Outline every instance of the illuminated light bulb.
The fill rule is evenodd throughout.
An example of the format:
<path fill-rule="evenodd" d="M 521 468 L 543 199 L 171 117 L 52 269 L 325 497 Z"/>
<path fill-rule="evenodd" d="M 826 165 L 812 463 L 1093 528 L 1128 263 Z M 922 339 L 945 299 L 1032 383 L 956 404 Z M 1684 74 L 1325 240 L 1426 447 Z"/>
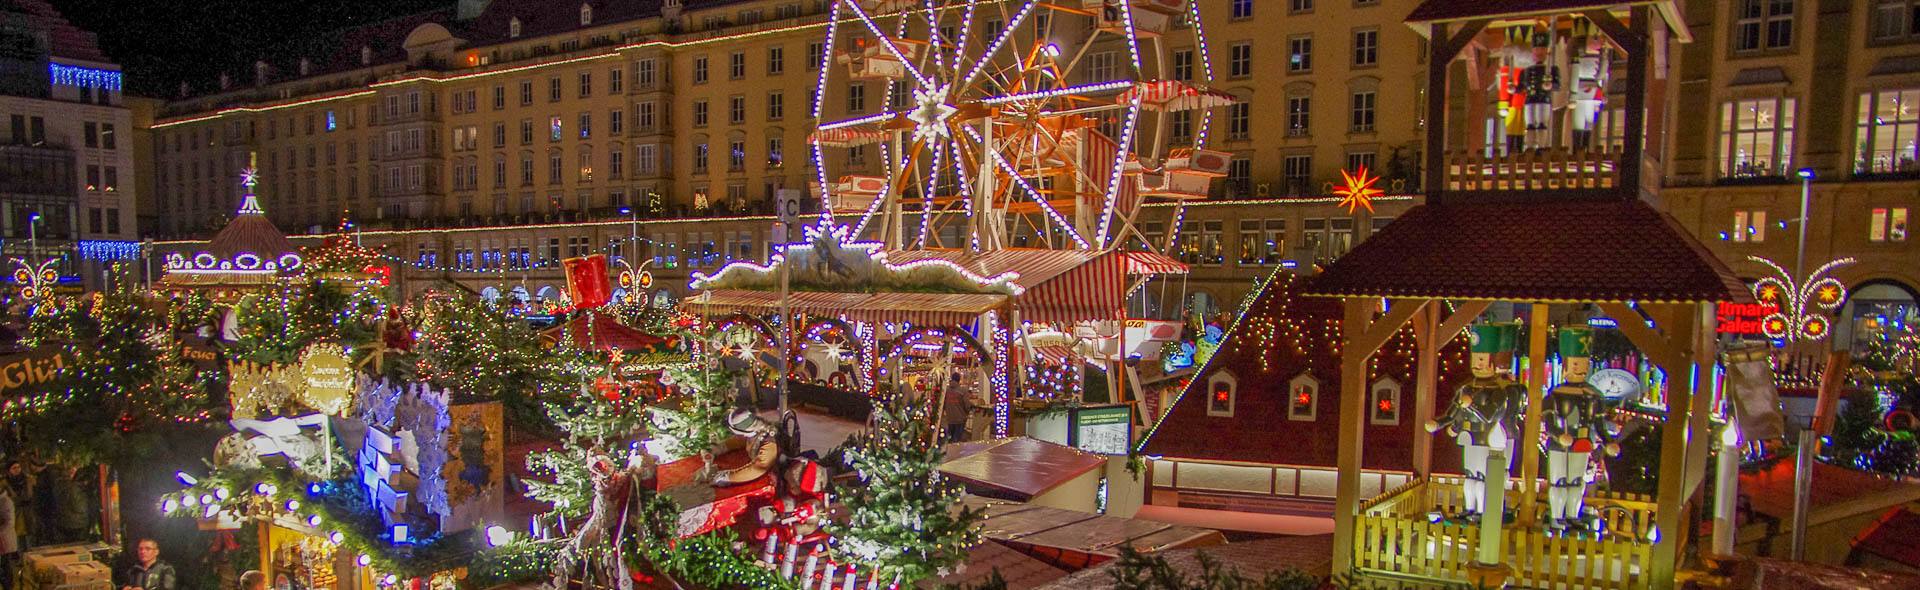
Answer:
<path fill-rule="evenodd" d="M 192 486 L 198 483 L 197 478 L 183 471 L 177 471 L 175 475 L 177 480 L 179 481 L 184 485 Z"/>
<path fill-rule="evenodd" d="M 322 521 L 322 516 L 315 514 L 317 515 L 311 515 L 305 520 L 309 526 L 315 527 L 319 526 Z"/>
<path fill-rule="evenodd" d="M 171 513 L 180 507 L 179 502 L 171 498 L 168 498 L 163 502 L 161 506 L 163 513 Z"/>
<path fill-rule="evenodd" d="M 231 494 L 229 489 L 223 487 L 216 490 L 214 495 L 220 500 L 225 500 L 229 498 Z"/>
<path fill-rule="evenodd" d="M 199 502 L 202 504 L 209 505 L 215 503 L 215 498 L 210 494 L 202 494 L 199 498 Z"/>
<path fill-rule="evenodd" d="M 503 527 L 498 525 L 486 527 L 485 531 L 486 541 L 490 547 L 498 547 L 510 543 L 513 538 L 513 533 Z"/>
<path fill-rule="evenodd" d="M 297 500 L 290 500 L 286 502 L 285 507 L 287 511 L 294 511 L 298 509 L 300 505 Z"/>
<path fill-rule="evenodd" d="M 370 556 L 363 553 L 358 556 L 356 563 L 360 566 L 365 567 L 369 565 L 371 560 Z"/>
<path fill-rule="evenodd" d="M 271 494 L 273 490 L 273 486 L 264 482 L 255 484 L 254 491 L 257 494 L 264 495 Z"/>
<path fill-rule="evenodd" d="M 1057 44 L 1050 43 L 1043 48 L 1043 53 L 1050 57 L 1058 57 L 1061 55 L 1061 51 Z"/>
<path fill-rule="evenodd" d="M 327 537 L 331 542 L 337 545 L 344 542 L 344 534 L 338 531 L 334 531 Z"/>
<path fill-rule="evenodd" d="M 213 505 L 206 505 L 203 515 L 203 518 L 212 519 L 218 512 L 218 507 Z"/>
<path fill-rule="evenodd" d="M 193 507 L 199 505 L 196 497 L 190 494 L 187 494 L 182 499 L 182 504 L 187 507 Z"/>

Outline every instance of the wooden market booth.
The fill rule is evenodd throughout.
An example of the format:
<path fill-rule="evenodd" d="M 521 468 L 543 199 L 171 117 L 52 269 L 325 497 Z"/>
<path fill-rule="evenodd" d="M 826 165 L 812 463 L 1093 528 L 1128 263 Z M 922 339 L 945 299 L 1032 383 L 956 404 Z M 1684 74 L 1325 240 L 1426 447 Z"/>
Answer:
<path fill-rule="evenodd" d="M 1341 381 L 1333 571 L 1371 579 L 1573 588 L 1674 587 L 1688 536 L 1688 511 L 1706 471 L 1714 341 L 1714 303 L 1752 298 L 1743 284 L 1670 216 L 1651 206 L 1662 159 L 1657 145 L 1641 145 L 1641 137 L 1659 137 L 1662 105 L 1667 42 L 1689 40 L 1674 3 L 1560 0 L 1469 2 L 1428 0 L 1407 17 L 1410 25 L 1432 38 L 1427 97 L 1426 204 L 1409 211 L 1330 266 L 1304 290 L 1309 295 L 1343 300 Z M 1518 464 L 1504 494 L 1516 520 L 1503 526 L 1466 527 L 1434 521 L 1430 510 L 1451 511 L 1461 500 L 1460 478 L 1436 476 L 1430 468 L 1434 436 L 1417 432 L 1412 448 L 1415 479 L 1372 499 L 1360 495 L 1367 374 L 1372 357 L 1390 337 L 1411 322 L 1417 341 L 1414 417 L 1435 416 L 1439 348 L 1496 302 L 1527 304 L 1527 406 L 1519 441 L 1540 441 L 1551 308 L 1595 304 L 1669 380 L 1668 412 L 1660 429 L 1657 491 L 1652 498 L 1593 493 L 1588 503 L 1601 511 L 1610 535 L 1550 536 L 1540 524 L 1545 483 L 1538 475 L 1540 444 L 1518 444 Z M 1523 150 L 1497 150 L 1480 141 L 1487 72 L 1498 70 L 1502 42 L 1515 39 L 1555 40 L 1584 33 L 1605 36 L 1597 45 L 1614 80 L 1603 96 L 1625 100 L 1619 147 L 1573 142 L 1563 119 L 1556 119 Z M 1463 68 L 1469 89 L 1449 88 Z M 1474 567 L 1492 554 L 1503 567 Z M 1485 550 L 1483 538 L 1500 546 Z"/>

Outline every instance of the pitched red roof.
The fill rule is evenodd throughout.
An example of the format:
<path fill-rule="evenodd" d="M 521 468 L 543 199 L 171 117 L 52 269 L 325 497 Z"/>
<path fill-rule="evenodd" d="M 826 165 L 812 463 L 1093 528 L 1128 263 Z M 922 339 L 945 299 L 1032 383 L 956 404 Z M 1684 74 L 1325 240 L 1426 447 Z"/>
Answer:
<path fill-rule="evenodd" d="M 677 346 L 667 339 L 621 325 L 612 318 L 589 312 L 560 325 L 542 332 L 542 338 L 553 342 L 564 338 L 574 347 L 591 350 L 632 350 L 652 347 L 667 348 Z"/>
<path fill-rule="evenodd" d="M 230 260 L 242 253 L 252 253 L 267 261 L 277 261 L 282 254 L 299 252 L 276 226 L 263 214 L 256 212 L 244 212 L 237 215 L 209 242 L 205 251 L 211 253 L 220 260 Z"/>
<path fill-rule="evenodd" d="M 1334 262 L 1306 291 L 1313 296 L 1425 297 L 1538 301 L 1751 302 L 1751 293 L 1733 273 L 1669 215 L 1639 200 L 1425 205 L 1414 208 Z"/>
<path fill-rule="evenodd" d="M 1872 554 L 1881 558 L 1915 567 L 1920 567 L 1920 544 L 1914 544 L 1915 539 L 1920 539 L 1920 514 L 1903 507 L 1895 507 L 1888 510 L 1878 521 L 1862 532 L 1852 543 L 1855 550 Z"/>
<path fill-rule="evenodd" d="M 1149 433 L 1141 448 L 1144 454 L 1162 457 L 1328 467 L 1336 466 L 1341 384 L 1339 345 L 1341 310 L 1338 300 L 1300 296 L 1301 279 L 1282 271 L 1269 280 L 1250 307 L 1250 311 L 1233 326 L 1208 364 L 1195 374 L 1188 387 Z M 1402 412 L 1398 425 L 1375 425 L 1366 420 L 1362 466 L 1368 469 L 1411 471 L 1413 436 L 1428 436 L 1420 427 L 1428 417 L 1413 415 L 1406 410 L 1414 398 L 1414 344 L 1410 327 L 1393 336 L 1376 356 L 1369 377 L 1369 387 L 1382 378 L 1392 378 L 1402 386 Z M 1442 349 L 1436 407 L 1446 407 L 1455 389 L 1469 377 L 1465 364 L 1465 339 L 1455 339 Z M 1288 419 L 1290 380 L 1305 373 L 1318 380 L 1320 394 L 1315 421 Z M 1231 373 L 1238 383 L 1232 417 L 1210 416 L 1207 411 L 1208 381 L 1221 370 Z M 1441 441 L 1433 446 L 1436 471 L 1457 470 L 1457 446 Z"/>

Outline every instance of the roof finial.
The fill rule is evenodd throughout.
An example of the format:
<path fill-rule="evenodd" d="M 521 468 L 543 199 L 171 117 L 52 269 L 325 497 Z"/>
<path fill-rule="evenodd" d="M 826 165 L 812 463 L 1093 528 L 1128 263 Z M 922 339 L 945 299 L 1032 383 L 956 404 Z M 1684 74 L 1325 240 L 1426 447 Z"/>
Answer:
<path fill-rule="evenodd" d="M 264 214 L 263 208 L 259 205 L 253 188 L 258 184 L 257 171 L 257 152 L 250 152 L 248 167 L 241 171 L 241 183 L 245 189 L 243 202 L 237 213 L 241 215 L 252 214 Z"/>

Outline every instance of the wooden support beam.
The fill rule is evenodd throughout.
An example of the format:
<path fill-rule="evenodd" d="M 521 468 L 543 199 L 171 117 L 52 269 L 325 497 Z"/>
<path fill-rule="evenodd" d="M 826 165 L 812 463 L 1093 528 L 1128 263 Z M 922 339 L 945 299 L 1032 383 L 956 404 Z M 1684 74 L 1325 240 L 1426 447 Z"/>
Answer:
<path fill-rule="evenodd" d="M 1600 303 L 1599 307 L 1609 318 L 1614 319 L 1621 331 L 1638 350 L 1654 364 L 1663 367 L 1680 365 L 1684 358 L 1674 340 L 1670 340 L 1645 321 L 1638 311 L 1622 303 Z M 1677 341 L 1685 342 L 1683 334 Z"/>
<path fill-rule="evenodd" d="M 1385 341 L 1418 312 L 1430 304 L 1432 300 L 1414 299 L 1390 302 L 1389 312 L 1378 321 L 1372 319 L 1379 299 L 1371 297 L 1345 297 L 1343 301 L 1343 321 L 1340 327 L 1345 340 L 1342 350 L 1339 408 L 1336 498 L 1333 512 L 1336 528 L 1333 543 L 1332 571 L 1335 575 L 1351 572 L 1355 547 L 1355 528 L 1360 502 L 1361 461 L 1367 410 L 1367 373 L 1370 359 Z"/>
<path fill-rule="evenodd" d="M 1537 482 L 1541 448 L 1535 441 L 1539 441 L 1544 411 L 1543 399 L 1547 381 L 1546 364 L 1550 305 L 1544 302 L 1532 302 L 1530 306 L 1528 325 L 1528 378 L 1526 384 L 1526 406 L 1521 433 L 1512 441 L 1520 447 L 1520 501 L 1514 508 L 1517 516 L 1516 521 L 1523 526 L 1531 526 L 1536 520 Z"/>
<path fill-rule="evenodd" d="M 1689 498 L 1695 497 L 1708 472 L 1708 451 L 1719 438 L 1712 435 L 1709 419 L 1714 414 L 1713 373 L 1717 353 L 1716 334 L 1717 318 L 1713 304 L 1675 304 L 1675 315 L 1690 314 L 1696 316 L 1695 333 L 1690 335 L 1692 354 L 1690 360 L 1695 392 L 1690 409 L 1688 427 L 1691 441 L 1698 441 L 1689 445 L 1686 455 L 1688 479 L 1685 495 Z"/>
<path fill-rule="evenodd" d="M 1491 301 L 1468 301 L 1461 304 L 1453 314 L 1442 319 L 1444 311 L 1441 300 L 1433 300 L 1414 320 L 1417 356 L 1415 383 L 1415 404 L 1410 413 L 1421 421 L 1435 415 L 1440 351 L 1464 329 L 1466 325 L 1479 316 L 1491 305 Z M 1422 477 L 1430 475 L 1433 443 L 1435 436 L 1417 429 L 1413 434 L 1413 462 L 1415 475 Z"/>
<path fill-rule="evenodd" d="M 1682 541 L 1687 537 L 1685 492 L 1688 444 L 1694 436 L 1688 428 L 1692 423 L 1696 382 L 1692 346 L 1699 327 L 1698 317 L 1691 313 L 1679 313 L 1665 320 L 1667 333 L 1679 336 L 1672 341 L 1684 343 L 1655 363 L 1666 373 L 1668 383 L 1667 418 L 1660 431 L 1661 438 L 1654 521 L 1659 533 L 1648 574 L 1654 590 L 1671 590 L 1675 584 L 1675 576 L 1681 557 Z M 1638 347 L 1641 342 L 1628 333 Z"/>

